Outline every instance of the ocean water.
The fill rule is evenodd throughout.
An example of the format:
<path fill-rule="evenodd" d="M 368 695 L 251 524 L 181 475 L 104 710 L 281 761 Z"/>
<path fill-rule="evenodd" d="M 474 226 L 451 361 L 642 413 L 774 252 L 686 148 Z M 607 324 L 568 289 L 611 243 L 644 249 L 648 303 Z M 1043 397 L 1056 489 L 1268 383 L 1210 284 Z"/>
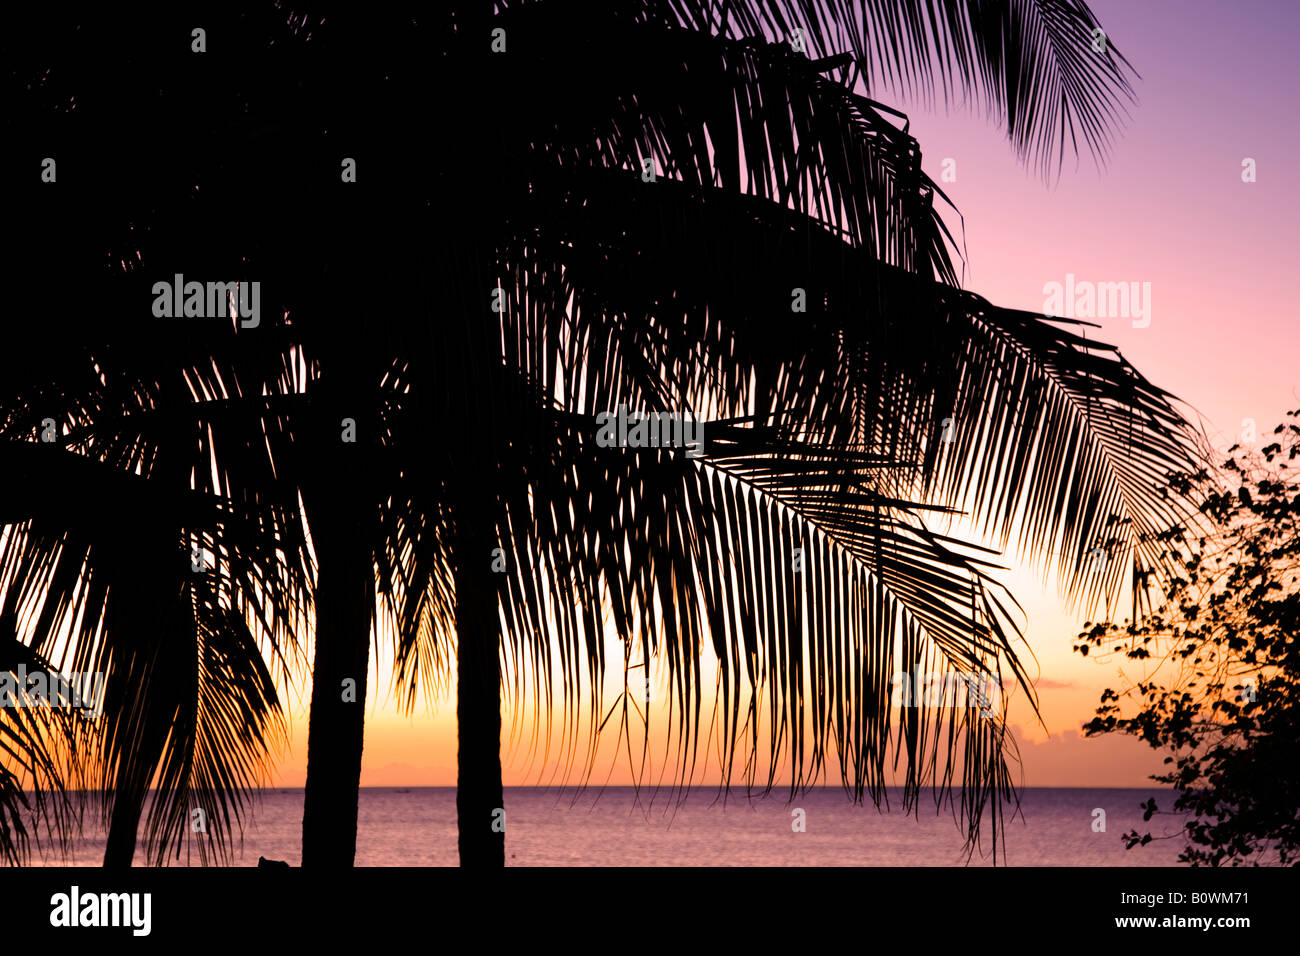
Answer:
<path fill-rule="evenodd" d="M 988 844 L 968 862 L 950 809 L 935 813 L 933 798 L 924 796 L 919 817 L 902 814 L 899 790 L 889 791 L 891 810 L 883 812 L 870 805 L 854 805 L 840 789 L 815 789 L 789 803 L 786 794 L 749 798 L 733 791 L 724 805 L 713 788 L 693 789 L 683 800 L 671 791 L 608 787 L 582 791 L 535 788 L 506 788 L 506 863 L 527 866 L 688 866 L 993 865 Z M 1020 816 L 1005 818 L 1005 857 L 999 844 L 998 862 L 1018 866 L 1176 866 L 1180 840 L 1155 840 L 1148 846 L 1125 851 L 1122 835 L 1133 828 L 1158 834 L 1176 831 L 1180 822 L 1165 816 L 1143 825 L 1141 803 L 1153 796 L 1164 810 L 1172 806 L 1172 794 L 1161 790 L 1040 788 L 1023 791 Z M 360 866 L 452 866 L 457 864 L 455 794 L 454 788 L 363 788 L 360 793 L 356 863 Z M 233 859 L 235 865 L 256 865 L 259 855 L 299 865 L 303 790 L 264 790 Z M 34 854 L 35 865 L 100 865 L 104 833 L 89 828 L 68 856 Z M 1105 811 L 1105 832 L 1093 831 L 1097 808 Z"/>

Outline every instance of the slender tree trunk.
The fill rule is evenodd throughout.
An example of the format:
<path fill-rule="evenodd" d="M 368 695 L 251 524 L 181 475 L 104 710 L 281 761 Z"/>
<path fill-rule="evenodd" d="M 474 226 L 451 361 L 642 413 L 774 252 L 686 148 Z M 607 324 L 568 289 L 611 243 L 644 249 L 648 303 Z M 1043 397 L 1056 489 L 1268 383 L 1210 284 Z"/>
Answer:
<path fill-rule="evenodd" d="M 465 508 L 458 517 L 455 584 L 456 589 L 458 762 L 457 804 L 460 864 L 467 867 L 503 867 L 505 858 L 505 821 L 500 750 L 501 724 L 501 681 L 498 601 L 492 551 L 497 544 L 486 515 L 478 508 Z"/>
<path fill-rule="evenodd" d="M 463 323 L 456 323 L 446 354 L 474 370 L 474 389 L 451 396 L 450 408 L 461 402 L 459 444 L 466 466 L 451 476 L 454 506 L 454 580 L 456 603 L 458 759 L 457 811 L 459 860 L 463 867 L 492 868 L 504 867 L 506 828 L 501 761 L 501 632 L 498 591 L 502 577 L 494 567 L 497 510 L 496 476 L 500 320 L 487 307 L 498 281 L 495 240 L 504 217 L 496 189 L 485 195 L 473 195 L 474 206 L 455 218 L 458 229 L 452 251 Z M 468 40 L 459 52 L 475 76 L 491 76 L 491 45 L 477 42 L 478 37 L 491 36 L 492 12 L 490 4 L 471 4 L 457 10 L 457 21 Z M 490 112 L 477 108 L 467 98 L 452 98 L 449 126 L 480 147 L 474 156 L 496 156 L 492 144 L 499 141 Z M 485 181 L 483 168 L 462 171 L 463 182 Z M 464 381 L 459 371 L 448 380 Z"/>
<path fill-rule="evenodd" d="M 464 337 L 451 352 L 474 369 L 476 388 L 452 399 L 461 403 L 459 445 L 467 465 L 451 477 L 454 506 L 454 546 L 457 652 L 458 785 L 457 798 L 460 864 L 467 867 L 504 867 L 505 855 L 505 814 L 500 753 L 501 739 L 501 632 L 498 591 L 503 558 L 495 557 L 498 498 L 494 484 L 498 457 L 496 416 L 499 395 L 500 325 L 486 307 L 495 285 L 495 248 L 491 238 L 500 216 L 489 201 L 468 218 L 456 251 L 458 275 L 464 277 L 461 306 L 467 321 L 456 332 Z M 485 142 L 487 113 L 472 109 L 460 124 L 472 142 Z M 485 20 L 474 27 L 488 33 L 490 24 Z M 475 16 L 481 18 L 487 8 L 476 8 Z"/>
<path fill-rule="evenodd" d="M 105 869 L 117 869 L 130 868 L 133 864 L 137 841 L 137 833 L 144 803 L 119 794 L 115 796 L 103 863 Z"/>
<path fill-rule="evenodd" d="M 133 654 L 115 659 L 110 668 L 117 689 L 105 687 L 104 714 L 100 719 L 115 724 L 114 735 L 132 742 L 129 750 L 114 753 L 115 783 L 103 864 L 105 868 L 130 868 L 133 864 L 144 807 L 163 756 L 167 738 L 175 727 L 175 711 L 155 695 L 137 696 L 135 688 L 151 686 L 166 669 L 159 659 L 169 647 L 159 640 L 150 656 Z M 166 583 L 159 587 L 142 577 L 117 588 L 112 611 L 114 628 L 156 635 L 178 634 L 186 624 L 176 616 L 176 605 L 165 598 Z M 140 531 L 134 536 L 122 560 L 135 567 L 148 568 L 151 557 L 163 554 L 175 543 L 166 532 L 154 532 L 152 539 L 144 537 L 151 532 Z"/>
<path fill-rule="evenodd" d="M 315 598 L 316 630 L 308 746 L 308 762 L 303 823 L 302 866 L 353 866 L 355 854 L 370 632 L 369 581 L 371 570 L 368 548 L 353 534 L 340 534 L 337 543 L 325 544 L 328 534 L 312 535 L 320 563 L 319 581 Z"/>
<path fill-rule="evenodd" d="M 319 463 L 305 499 L 318 566 L 315 605 L 315 649 L 309 722 L 308 757 L 303 824 L 302 866 L 349 867 L 355 862 L 359 784 L 364 738 L 364 720 L 374 588 L 374 576 L 369 535 L 369 495 L 363 479 L 367 435 L 358 434 L 356 444 L 342 441 L 343 406 L 326 396 L 318 433 Z M 368 424 L 358 413 L 356 428 L 362 432 Z"/>

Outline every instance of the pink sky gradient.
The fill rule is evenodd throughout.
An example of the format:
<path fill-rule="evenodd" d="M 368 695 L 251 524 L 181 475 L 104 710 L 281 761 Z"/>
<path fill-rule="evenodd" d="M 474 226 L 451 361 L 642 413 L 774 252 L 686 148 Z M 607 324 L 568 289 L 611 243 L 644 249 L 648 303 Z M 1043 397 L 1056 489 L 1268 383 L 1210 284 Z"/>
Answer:
<path fill-rule="evenodd" d="M 1218 449 L 1243 440 L 1243 419 L 1254 419 L 1259 448 L 1288 409 L 1300 408 L 1300 324 L 1290 286 L 1300 253 L 1294 230 L 1300 218 L 1300 196 L 1289 164 L 1300 154 L 1292 42 L 1300 26 L 1300 4 L 1277 2 L 1218 3 L 1211 0 L 1096 0 L 1091 6 L 1112 41 L 1138 72 L 1137 100 L 1104 169 L 1098 172 L 1089 155 L 1065 163 L 1059 182 L 1050 188 L 1022 168 L 1004 137 L 982 116 L 905 106 L 923 151 L 923 167 L 938 181 L 945 157 L 956 160 L 956 181 L 941 185 L 965 218 L 968 287 L 1000 305 L 1042 310 L 1047 282 L 1081 281 L 1151 283 L 1150 325 L 1137 329 L 1129 319 L 1098 319 L 1097 338 L 1115 344 L 1144 375 L 1190 404 Z M 1144 746 L 1112 739 L 1060 742 L 1093 714 L 1101 688 L 1118 686 L 1118 663 L 1083 659 L 1069 649 L 1082 617 L 1065 612 L 1054 587 L 1043 588 L 1010 553 L 1007 562 L 1019 569 L 1007 579 L 1029 615 L 1027 637 L 1044 677 L 1061 685 L 1038 691 L 1051 742 L 1026 707 L 1012 709 L 1012 720 L 1035 745 L 1022 748 L 1026 781 L 1034 785 L 1142 785 L 1159 760 Z M 1256 182 L 1242 182 L 1242 160 L 1256 160 Z M 1079 766 L 1105 766 L 1106 783 L 1092 769 L 1080 777 Z"/>
<path fill-rule="evenodd" d="M 1292 46 L 1300 30 L 1300 3 L 1247 0 L 1229 4 L 1207 0 L 1093 0 L 1092 7 L 1112 41 L 1138 71 L 1137 101 L 1104 169 L 1098 172 L 1086 152 L 1077 165 L 1068 157 L 1058 184 L 1049 187 L 1020 165 L 1004 135 L 981 115 L 927 108 L 882 90 L 875 97 L 908 112 L 929 174 L 939 181 L 945 158 L 955 159 L 956 181 L 942 184 L 965 218 L 966 286 L 1000 305 L 1042 310 L 1045 284 L 1067 280 L 1151 283 L 1150 327 L 1134 329 L 1129 319 L 1101 319 L 1097 337 L 1117 345 L 1148 378 L 1188 402 L 1201 416 L 1209 436 L 1222 449 L 1240 438 L 1243 419 L 1254 419 L 1261 446 L 1287 409 L 1300 408 L 1300 331 L 1291 286 L 1300 256 L 1294 233 L 1300 212 L 1293 166 L 1300 152 Z M 1025 783 L 1032 786 L 1142 786 L 1161 761 L 1146 746 L 1128 739 L 1083 740 L 1078 734 L 1105 686 L 1118 686 L 1117 664 L 1082 658 L 1070 649 L 1083 618 L 1065 611 L 1053 585 L 1022 569 L 1007 578 L 1029 615 L 1027 637 L 1037 663 L 1044 730 L 1021 701 L 1013 705 L 1010 722 L 1018 727 Z M 364 785 L 451 785 L 455 783 L 455 698 L 407 720 L 394 712 L 384 662 L 372 687 L 362 781 Z M 307 710 L 295 707 L 293 749 L 280 766 L 279 784 L 300 787 L 305 775 Z M 506 758 L 507 785 L 539 782 L 522 760 Z M 1242 182 L 1242 160 L 1255 158 L 1257 182 Z M 608 783 L 627 783 L 626 774 L 615 772 Z"/>

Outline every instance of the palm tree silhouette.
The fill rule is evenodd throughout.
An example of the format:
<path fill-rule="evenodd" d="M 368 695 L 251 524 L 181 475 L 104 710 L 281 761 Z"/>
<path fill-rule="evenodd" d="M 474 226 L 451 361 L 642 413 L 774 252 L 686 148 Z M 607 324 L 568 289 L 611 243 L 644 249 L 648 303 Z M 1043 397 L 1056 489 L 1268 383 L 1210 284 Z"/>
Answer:
<path fill-rule="evenodd" d="M 147 139 L 158 91 L 147 56 L 115 71 L 118 86 L 103 84 L 104 51 L 159 50 L 174 33 L 174 21 L 112 16 L 64 9 L 69 21 L 8 40 L 6 53 L 49 82 L 20 98 L 9 125 L 64 161 L 59 180 L 15 198 L 15 216 L 27 241 L 8 261 L 16 276 L 9 303 L 29 318 L 5 338 L 0 446 L 7 480 L 0 619 L 59 668 L 107 674 L 103 720 L 74 722 L 59 751 L 75 757 L 64 775 L 99 790 L 109 834 L 105 865 L 130 865 L 150 787 L 157 788 L 149 813 L 149 856 L 158 863 L 193 836 L 201 859 L 225 857 L 247 800 L 285 728 L 271 666 L 290 666 L 307 594 L 293 560 L 305 552 L 295 493 L 271 474 L 268 456 L 245 453 L 233 462 L 262 470 L 233 479 L 228 468 L 213 472 L 212 443 L 238 402 L 265 394 L 259 375 L 280 389 L 279 354 L 251 348 L 219 322 L 165 323 L 137 306 L 149 298 L 139 250 L 168 251 L 148 238 L 151 227 L 165 229 L 170 245 L 194 230 L 184 199 L 194 193 L 193 169 L 176 165 L 149 170 L 137 154 L 102 149 L 136 122 L 135 135 Z M 192 250 L 217 269 L 229 248 Z M 14 176 L 26 181 L 30 155 L 14 161 Z M 173 220 L 152 216 L 149 202 L 161 200 Z M 64 836 L 73 816 L 54 816 Z M 143 106 L 136 115 L 122 109 L 124 101 Z"/>
<path fill-rule="evenodd" d="M 199 822 L 219 853 L 262 764 L 284 730 L 273 677 L 265 656 L 292 652 L 304 597 L 281 569 L 295 538 L 291 513 L 250 497 L 216 496 L 151 435 L 174 429 L 173 449 L 199 436 L 180 419 L 168 419 L 162 398 L 182 386 L 194 342 L 182 348 L 149 330 L 99 333 L 105 286 L 88 282 L 71 296 L 64 322 L 33 323 L 9 336 L 3 366 L 5 413 L 0 429 L 5 531 L 0 549 L 5 586 L 0 593 L 0 627 L 29 641 L 17 645 L 39 662 L 39 669 L 107 675 L 101 721 L 57 713 L 43 722 L 59 739 L 35 750 L 28 770 L 38 790 L 76 780 L 100 791 L 109 834 L 105 865 L 130 865 L 149 788 L 159 790 L 149 813 L 150 842 L 160 859 Z M 14 291 L 10 303 L 30 316 L 45 313 L 49 291 L 65 284 L 63 271 L 77 263 L 59 232 L 66 224 L 45 200 L 37 217 L 18 216 L 35 251 L 65 243 L 64 257 L 16 254 L 31 285 Z M 47 780 L 49 746 L 70 762 Z M 55 816 L 64 837 L 74 817 L 61 806 Z M 196 568 L 192 551 L 201 541 L 206 551 Z M 204 859 L 210 844 L 200 840 L 197 848 Z M 98 377 L 70 375 L 92 368 Z"/>
<path fill-rule="evenodd" d="M 502 865 L 501 711 L 504 657 L 514 700 L 546 702 L 558 676 L 567 713 L 601 715 L 606 621 L 627 648 L 667 662 L 685 783 L 700 733 L 700 661 L 715 655 L 727 781 L 746 734 L 745 784 L 756 784 L 759 723 L 767 721 L 768 788 L 787 759 L 793 789 L 817 779 L 831 760 L 854 796 L 881 799 L 891 741 L 906 761 L 907 802 L 962 767 L 962 811 L 973 842 L 987 810 L 1012 796 L 1003 721 L 918 707 L 892 724 L 888 678 L 943 662 L 966 673 L 1020 673 L 1014 624 L 979 552 L 927 530 L 923 515 L 966 508 L 1008 540 L 1017 525 L 1029 553 L 1055 552 L 1072 593 L 1090 600 L 1115 593 L 1119 562 L 1097 570 L 1088 552 L 1117 535 L 1131 546 L 1179 508 L 1144 492 L 1149 477 L 1192 460 L 1194 438 L 1166 394 L 1068 322 L 998 308 L 959 288 L 948 235 L 902 115 L 852 91 L 857 70 L 920 89 L 933 81 L 931 57 L 1001 113 L 1016 147 L 1045 172 L 1078 133 L 1100 153 L 1127 83 L 1114 50 L 1094 48 L 1096 23 L 1081 3 L 944 5 L 939 23 L 922 3 L 622 2 L 601 10 L 537 1 L 357 12 L 329 5 L 285 24 L 230 10 L 212 11 L 208 62 L 188 53 L 189 14 L 136 23 L 90 17 L 115 54 L 164 48 L 167 71 L 128 55 L 108 88 L 152 107 L 126 116 L 95 99 L 88 65 L 63 71 L 51 83 L 76 92 L 91 132 L 28 113 L 12 142 L 149 142 L 181 134 L 197 109 L 212 120 L 214 148 L 146 171 L 128 147 L 89 174 L 81 198 L 118 232 L 94 237 L 120 263 L 103 301 L 147 301 L 139 276 L 264 277 L 265 312 L 257 329 L 156 323 L 76 333 L 96 347 L 51 356 L 47 377 L 13 398 L 12 435 L 28 435 L 57 393 L 84 455 L 125 471 L 157 458 L 149 484 L 223 514 L 162 520 L 138 566 L 154 569 L 190 528 L 218 527 L 226 590 L 246 602 L 266 588 L 278 595 L 262 635 L 276 653 L 292 647 L 296 611 L 310 602 L 316 630 L 302 862 L 346 866 L 354 857 L 369 645 L 383 607 L 395 640 L 398 684 L 407 702 L 457 673 L 461 863 Z M 621 405 L 706 419 L 699 458 L 668 448 L 600 448 L 597 416 Z M 208 756 L 248 769 L 263 750 L 275 693 L 260 677 L 218 690 L 239 704 L 247 746 Z M 117 746 L 117 804 L 130 839 L 161 748 L 137 761 Z M 156 687 L 119 678 L 122 712 L 160 713 Z M 23 535 L 1 568 L 42 565 L 55 539 Z M 105 339 L 131 355 L 107 401 L 98 376 Z M 246 788 L 210 772 L 201 787 L 237 807 Z M 161 777 L 174 822 L 193 771 Z M 200 632 L 243 633 L 215 611 Z M 183 837 L 173 826 L 150 837 L 164 851 Z M 105 629 L 102 644 L 116 647 L 130 627 Z M 339 177 L 346 158 L 356 160 L 357 182 Z M 173 745 L 192 750 L 198 724 Z M 225 529 L 259 522 L 261 535 Z"/>

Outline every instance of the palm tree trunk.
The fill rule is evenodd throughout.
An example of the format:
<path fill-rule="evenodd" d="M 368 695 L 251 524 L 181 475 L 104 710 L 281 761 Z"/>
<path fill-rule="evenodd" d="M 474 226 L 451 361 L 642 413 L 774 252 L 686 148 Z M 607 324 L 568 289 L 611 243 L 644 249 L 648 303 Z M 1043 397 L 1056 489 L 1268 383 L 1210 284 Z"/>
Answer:
<path fill-rule="evenodd" d="M 317 466 L 311 482 L 303 490 L 318 568 L 315 596 L 315 649 L 309 722 L 308 759 L 303 822 L 302 866 L 351 867 L 355 858 L 359 787 L 364 739 L 364 719 L 374 592 L 374 576 L 368 518 L 370 498 L 364 478 L 367 444 L 341 442 L 338 424 L 344 416 L 338 388 L 324 385 L 320 399 L 324 411 L 317 423 Z"/>
<path fill-rule="evenodd" d="M 497 577 L 492 568 L 495 539 L 487 513 L 480 507 L 469 506 L 457 516 L 456 570 L 455 574 L 457 653 L 458 784 L 457 799 L 460 865 L 467 867 L 504 867 L 505 825 L 500 747 L 501 727 L 501 680 Z"/>
<path fill-rule="evenodd" d="M 458 444 L 465 462 L 477 463 L 451 475 L 454 507 L 453 563 L 456 604 L 458 757 L 457 809 L 459 859 L 462 867 L 499 868 L 505 864 L 505 819 L 501 759 L 501 630 L 498 591 L 502 577 L 494 568 L 493 550 L 499 546 L 496 530 L 497 491 L 493 486 L 500 449 L 496 445 L 500 363 L 499 324 L 489 321 L 484 298 L 495 288 L 495 241 L 503 216 L 494 192 L 465 217 L 451 253 L 464 280 L 459 289 L 463 314 L 471 318 L 452 333 L 464 337 L 444 353 L 473 367 L 477 386 L 473 392 L 452 396 L 452 402 L 464 402 Z M 491 142 L 494 129 L 490 114 L 460 99 L 450 127 L 462 130 L 467 142 Z M 466 13 L 466 36 L 491 34 L 491 7 L 471 4 Z M 487 68 L 492 54 L 489 46 L 472 43 L 464 55 L 480 57 L 479 67 Z M 460 374 L 448 376 L 449 381 L 461 380 Z"/>
<path fill-rule="evenodd" d="M 137 843 L 137 833 L 143 807 L 141 803 L 120 793 L 115 795 L 103 862 L 103 867 L 107 869 L 131 868 Z"/>
<path fill-rule="evenodd" d="M 312 535 L 319 562 L 319 579 L 315 597 L 316 633 L 309 725 L 308 760 L 303 823 L 302 866 L 352 867 L 355 858 L 359 785 L 364 738 L 364 720 L 370 633 L 371 562 L 366 540 L 343 522 L 327 521 Z"/>

